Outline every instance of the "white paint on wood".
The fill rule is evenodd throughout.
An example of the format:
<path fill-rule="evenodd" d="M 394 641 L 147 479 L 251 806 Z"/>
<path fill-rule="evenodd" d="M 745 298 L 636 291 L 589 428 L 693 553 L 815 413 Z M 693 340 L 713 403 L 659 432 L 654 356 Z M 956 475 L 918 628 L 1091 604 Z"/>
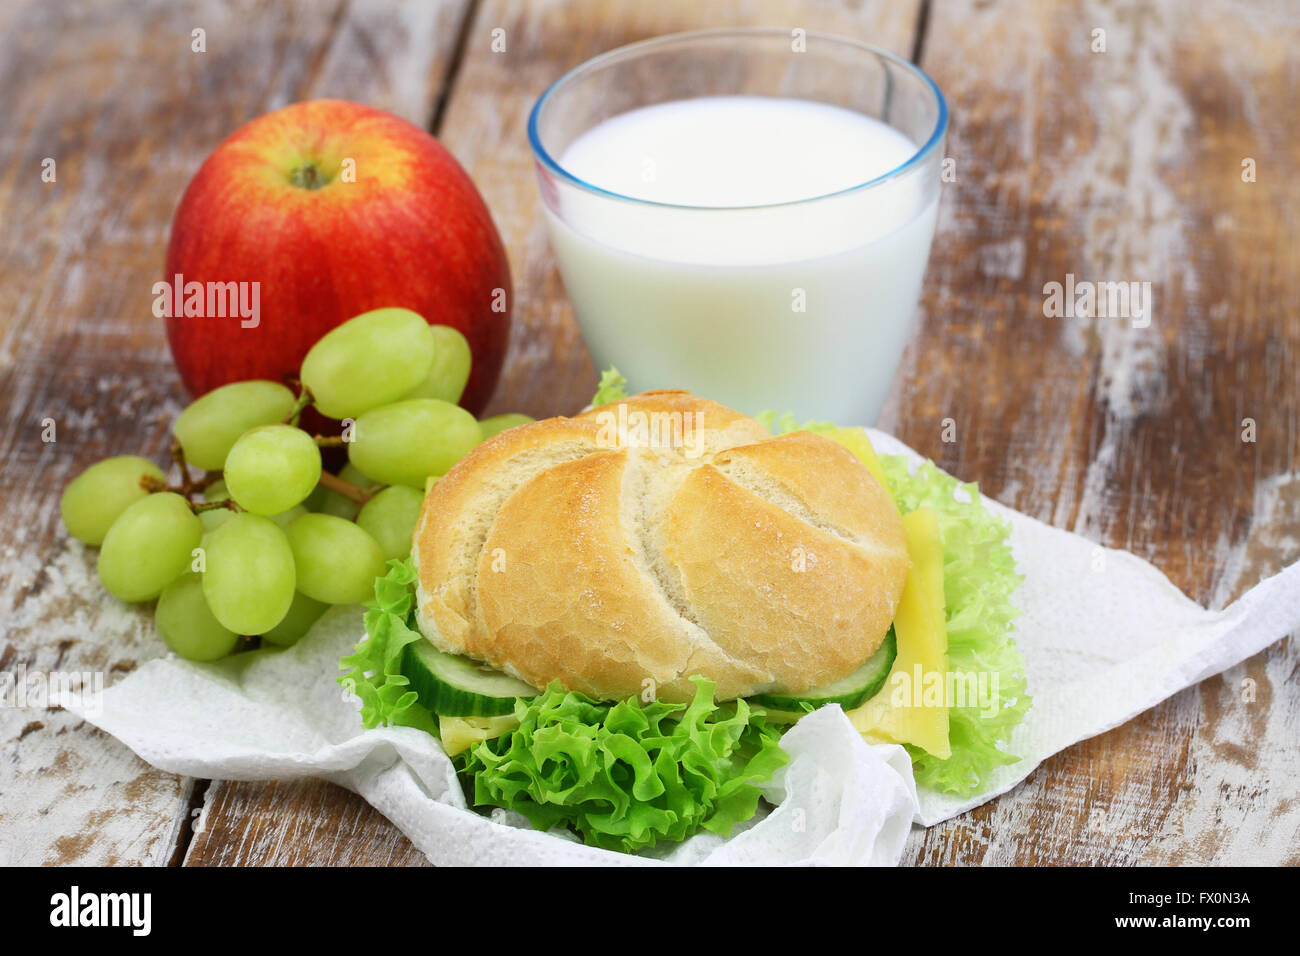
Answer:
<path fill-rule="evenodd" d="M 16 692 L 0 710 L 0 865 L 68 864 L 107 865 L 133 863 L 165 865 L 173 854 L 186 811 L 192 781 L 151 768 L 116 741 L 63 710 L 14 706 L 21 701 Z M 44 565 L 34 553 L 10 545 L 1 553 L 0 607 L 4 616 L 3 668 L 35 688 L 47 684 L 51 674 L 87 674 L 109 686 L 141 663 L 166 651 L 155 633 L 148 613 L 108 598 L 93 575 L 93 555 L 75 541 L 64 546 L 54 560 Z"/>

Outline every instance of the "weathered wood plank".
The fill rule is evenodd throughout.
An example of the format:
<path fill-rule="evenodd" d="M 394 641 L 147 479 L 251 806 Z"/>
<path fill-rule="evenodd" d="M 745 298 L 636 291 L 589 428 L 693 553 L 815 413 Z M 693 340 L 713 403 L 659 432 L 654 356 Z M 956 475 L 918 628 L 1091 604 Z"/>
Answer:
<path fill-rule="evenodd" d="M 0 603 L 2 667 L 30 672 L 87 671 L 112 679 L 163 650 L 146 612 L 112 602 L 93 580 L 93 555 L 67 543 L 58 525 L 57 492 L 74 474 L 98 458 L 129 451 L 164 461 L 168 428 L 183 399 L 167 350 L 162 324 L 151 313 L 151 286 L 158 276 L 173 207 L 202 158 L 240 122 L 296 99 L 332 95 L 364 100 L 423 123 L 437 101 L 465 2 L 403 5 L 339 3 L 145 3 L 5 5 L 0 45 L 0 222 L 0 412 Z M 189 808 L 192 781 L 153 771 L 116 742 L 60 712 L 0 707 L 0 863 L 168 863 Z M 42 160 L 55 159 L 56 182 L 41 181 Z M 57 442 L 41 441 L 45 419 L 55 422 Z M 206 52 L 192 51 L 194 29 L 204 29 Z"/>
<path fill-rule="evenodd" d="M 186 813 L 192 781 L 151 769 L 120 744 L 67 712 L 44 707 L 51 679 L 82 674 L 87 687 L 107 684 L 159 652 L 150 620 L 121 604 L 105 602 L 86 551 L 75 545 L 47 561 L 38 550 L 22 550 L 9 544 L 0 555 L 8 575 L 3 583 L 5 638 L 0 653 L 0 670 L 11 672 L 24 691 L 6 685 L 4 705 L 0 707 L 0 860 L 7 865 L 68 864 L 166 864 L 172 855 Z"/>
<path fill-rule="evenodd" d="M 1086 10 L 1067 4 L 944 2 L 932 6 L 923 62 L 949 96 L 954 121 L 948 149 L 959 179 L 946 187 L 919 333 L 909 350 L 883 426 L 1006 504 L 1150 559 L 1195 599 L 1217 606 L 1300 553 L 1300 325 L 1291 306 L 1300 291 L 1300 186 L 1291 175 L 1300 141 L 1278 124 L 1293 99 L 1290 52 L 1300 37 L 1295 16 L 1277 5 L 1119 3 Z M 1293 728 L 1300 713 L 1294 638 L 1165 703 L 1125 726 L 1054 757 L 1012 795 L 911 839 L 906 860 L 917 863 L 1277 863 L 1293 861 L 1300 838 Z M 1155 306 L 1146 329 L 1122 318 L 1046 318 L 1043 284 L 1076 280 L 1151 282 Z M 1258 182 L 1242 182 L 1245 158 L 1257 163 Z M 1244 418 L 1256 422 L 1256 442 L 1242 442 Z M 1105 52 L 1092 52 L 1095 29 L 1105 30 Z M 956 427 L 956 442 L 941 439 L 948 417 Z"/>
<path fill-rule="evenodd" d="M 319 780 L 230 785 L 214 780 L 194 829 L 194 836 L 185 859 L 186 866 L 243 865 L 304 866 L 338 865 L 363 866 L 428 866 L 428 859 L 395 827 L 357 795 Z"/>
<path fill-rule="evenodd" d="M 1286 126 L 1288 61 L 1298 27 L 1279 7 L 1058 6 L 935 2 L 923 61 L 951 97 L 958 178 L 947 190 L 920 327 L 882 425 L 1010 505 L 1149 557 L 1199 600 L 1219 604 L 1300 551 L 1300 331 L 1292 309 L 1300 276 L 1295 169 L 1300 143 Z M 132 5 L 59 11 L 31 4 L 4 7 L 0 62 L 0 98 L 0 218 L 32 227 L 0 232 L 0 430 L 11 452 L 0 473 L 0 606 L 6 624 L 0 667 L 120 673 L 159 651 L 146 615 L 104 603 L 78 550 L 62 546 L 51 490 L 95 458 L 129 449 L 158 457 L 181 396 L 148 297 L 174 202 L 201 157 L 240 120 L 310 94 L 366 99 L 423 123 L 433 112 L 460 4 L 391 8 L 374 5 Z M 1294 759 L 1296 641 L 1292 640 L 1049 762 L 1014 794 L 912 839 L 905 861 L 923 863 L 1300 862 Z M 517 323 L 511 361 L 493 409 L 549 414 L 581 405 L 595 383 L 541 233 L 524 121 L 537 92 L 564 69 L 606 47 L 691 26 L 749 23 L 846 32 L 909 52 L 915 5 L 807 7 L 798 3 L 541 5 L 486 2 L 468 26 L 465 63 L 444 116 L 443 137 L 476 177 L 503 230 L 516 274 Z M 188 808 L 190 781 L 155 772 L 68 715 L 0 711 L 0 861 L 167 863 Z M 386 821 L 357 798 L 327 784 L 216 784 L 209 787 L 187 863 L 418 863 L 422 859 Z M 1077 279 L 1152 281 L 1157 305 L 1150 329 L 1042 317 L 1042 284 Z M 40 160 L 58 156 L 59 183 L 40 183 Z M 188 52 L 194 26 L 208 30 L 208 54 Z M 59 444 L 39 442 L 41 418 L 57 420 Z M 1242 158 L 1257 160 L 1259 182 L 1240 181 Z M 1107 30 L 1107 53 L 1088 51 L 1095 27 Z M 491 30 L 506 30 L 507 53 L 490 53 Z M 1256 419 L 1257 442 L 1240 442 L 1244 417 Z M 940 440 L 945 417 L 955 420 L 957 442 Z"/>

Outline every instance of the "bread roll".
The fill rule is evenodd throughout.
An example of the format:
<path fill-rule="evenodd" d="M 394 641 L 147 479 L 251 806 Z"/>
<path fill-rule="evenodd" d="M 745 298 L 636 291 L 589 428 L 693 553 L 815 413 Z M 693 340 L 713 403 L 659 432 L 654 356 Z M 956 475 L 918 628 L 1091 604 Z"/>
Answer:
<path fill-rule="evenodd" d="M 759 423 L 725 407 L 681 391 L 654 391 L 569 418 L 552 418 L 505 431 L 479 446 L 429 489 L 412 549 L 418 572 L 417 613 L 420 630 L 441 650 L 474 657 L 542 689 L 553 680 L 602 700 L 646 693 L 674 702 L 692 698 L 696 673 L 715 681 L 719 700 L 770 691 L 798 693 L 850 674 L 877 649 L 891 624 L 909 564 L 900 517 L 889 495 L 854 456 L 832 440 L 803 431 L 772 438 Z"/>

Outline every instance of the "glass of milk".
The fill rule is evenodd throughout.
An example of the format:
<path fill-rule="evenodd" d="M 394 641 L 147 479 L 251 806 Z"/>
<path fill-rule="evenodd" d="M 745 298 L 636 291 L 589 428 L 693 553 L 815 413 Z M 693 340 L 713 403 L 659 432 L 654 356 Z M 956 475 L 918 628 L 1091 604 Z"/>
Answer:
<path fill-rule="evenodd" d="M 878 417 L 907 341 L 935 228 L 947 110 L 941 92 L 922 70 L 889 52 L 852 40 L 798 31 L 731 29 L 676 34 L 627 46 L 595 58 L 564 75 L 541 95 L 530 116 L 529 129 L 552 247 L 587 345 L 598 368 L 616 365 L 636 390 L 680 386 L 750 414 L 769 409 L 844 424 L 871 424 Z"/>

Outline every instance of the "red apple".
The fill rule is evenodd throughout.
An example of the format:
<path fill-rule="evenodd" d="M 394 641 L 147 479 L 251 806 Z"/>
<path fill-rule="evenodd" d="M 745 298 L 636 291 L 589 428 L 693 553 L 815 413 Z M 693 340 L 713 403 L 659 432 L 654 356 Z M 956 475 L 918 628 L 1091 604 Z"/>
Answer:
<path fill-rule="evenodd" d="M 185 191 L 174 219 L 166 259 L 165 284 L 184 293 L 176 296 L 155 285 L 155 311 L 166 316 L 170 346 L 184 385 L 196 396 L 233 380 L 294 377 L 306 352 L 327 331 L 352 316 L 385 305 L 410 308 L 432 323 L 454 326 L 469 339 L 474 365 L 461 404 L 476 414 L 487 404 L 504 360 L 510 320 L 511 283 L 506 253 L 485 203 L 464 170 L 433 136 L 403 119 L 377 109 L 341 100 L 300 102 L 252 120 L 231 134 L 203 164 Z M 242 292 L 244 311 L 238 311 L 235 297 Z"/>

